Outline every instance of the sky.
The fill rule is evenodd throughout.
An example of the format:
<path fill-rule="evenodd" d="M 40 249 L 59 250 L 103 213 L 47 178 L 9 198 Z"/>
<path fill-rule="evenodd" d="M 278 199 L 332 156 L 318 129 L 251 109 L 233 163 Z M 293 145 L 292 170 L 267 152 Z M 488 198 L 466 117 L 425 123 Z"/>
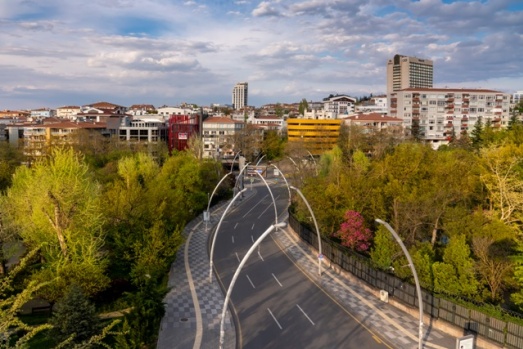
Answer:
<path fill-rule="evenodd" d="M 146 104 L 175 106 L 185 102 L 201 105 L 231 104 L 232 89 L 237 82 L 249 82 L 249 105 L 258 107 L 268 103 L 293 103 L 302 100 L 319 101 L 331 94 L 344 94 L 357 97 L 386 93 L 386 62 L 396 54 L 434 60 L 434 87 L 488 88 L 509 93 L 523 90 L 523 0 L 269 0 L 265 1 L 241 0 L 0 0 L 0 110 L 84 105 L 105 101 L 121 105 Z"/>

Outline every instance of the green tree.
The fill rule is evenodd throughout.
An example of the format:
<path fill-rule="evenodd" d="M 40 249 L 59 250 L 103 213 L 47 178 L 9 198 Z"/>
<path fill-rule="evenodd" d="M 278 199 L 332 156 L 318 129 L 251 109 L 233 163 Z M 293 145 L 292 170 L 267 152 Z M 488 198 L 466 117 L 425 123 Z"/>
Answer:
<path fill-rule="evenodd" d="M 436 292 L 454 295 L 470 297 L 476 295 L 477 291 L 478 283 L 475 277 L 474 262 L 471 256 L 470 248 L 465 240 L 465 235 L 461 234 L 451 238 L 449 243 L 446 247 L 443 254 L 443 261 L 434 263 L 433 267 L 434 281 L 434 291 Z"/>
<path fill-rule="evenodd" d="M 370 256 L 374 266 L 375 266 L 379 269 L 386 271 L 392 270 L 393 261 L 402 253 L 399 246 L 391 234 L 384 226 L 380 225 L 377 230 L 373 241 L 373 246 L 371 247 Z"/>
<path fill-rule="evenodd" d="M 80 288 L 76 285 L 72 285 L 65 294 L 55 305 L 53 311 L 53 315 L 50 322 L 53 326 L 53 330 L 49 333 L 52 337 L 60 341 L 64 341 L 70 338 L 69 347 L 87 340 L 93 336 L 99 333 L 102 327 L 99 319 L 96 313 L 94 305 L 90 302 Z"/>
<path fill-rule="evenodd" d="M 305 113 L 308 109 L 308 103 L 306 99 L 304 98 L 300 101 L 299 105 L 299 109 L 298 107 L 299 114 L 304 115 Z"/>
<path fill-rule="evenodd" d="M 100 195 L 100 186 L 89 176 L 88 167 L 80 156 L 71 149 L 57 148 L 52 151 L 51 157 L 38 162 L 31 168 L 19 167 L 15 173 L 12 186 L 7 192 L 6 197 L 2 202 L 6 227 L 17 233 L 29 248 L 42 245 L 42 268 L 33 275 L 43 282 L 59 277 L 59 281 L 40 290 L 47 299 L 52 301 L 61 297 L 68 284 L 77 283 L 87 294 L 91 295 L 105 288 L 109 280 L 104 274 L 106 259 L 103 254 L 104 234 L 102 228 L 104 222 L 99 203 Z"/>
<path fill-rule="evenodd" d="M 483 144 L 483 126 L 482 117 L 479 117 L 475 124 L 474 125 L 473 129 L 471 132 L 471 142 L 473 147 L 477 150 L 479 150 Z"/>
<path fill-rule="evenodd" d="M 279 158 L 283 156 L 284 147 L 284 143 L 283 139 L 279 136 L 277 132 L 273 130 L 269 130 L 266 134 L 264 140 L 262 144 L 262 152 L 267 155 L 267 160 L 271 160 Z"/>

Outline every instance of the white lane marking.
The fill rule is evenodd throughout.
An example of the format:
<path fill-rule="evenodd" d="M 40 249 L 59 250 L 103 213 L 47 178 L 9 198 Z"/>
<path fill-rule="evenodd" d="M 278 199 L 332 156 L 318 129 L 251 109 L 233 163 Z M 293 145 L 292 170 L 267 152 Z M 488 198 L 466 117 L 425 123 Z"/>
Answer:
<path fill-rule="evenodd" d="M 270 208 L 274 206 L 272 202 L 271 204 L 267 206 L 267 207 L 258 217 L 258 219 Z"/>
<path fill-rule="evenodd" d="M 268 196 L 268 195 L 269 194 L 265 195 L 262 199 L 258 201 L 258 203 L 251 208 L 242 218 L 244 218 L 258 205 Z"/>
<path fill-rule="evenodd" d="M 269 312 L 273 319 L 276 323 L 280 329 L 280 330 L 284 329 L 282 327 L 273 314 L 269 308 L 267 308 L 268 312 Z"/>
<path fill-rule="evenodd" d="M 251 239 L 254 244 L 254 239 L 252 235 L 251 234 Z"/>
<path fill-rule="evenodd" d="M 232 240 L 233 245 L 235 242 L 234 236 L 231 236 Z"/>
<path fill-rule="evenodd" d="M 255 225 L 255 224 L 254 222 L 251 228 L 251 230 L 253 230 Z"/>
<path fill-rule="evenodd" d="M 264 261 L 263 257 L 261 255 L 259 250 L 258 253 L 258 254 L 261 260 Z"/>
<path fill-rule="evenodd" d="M 234 227 L 235 230 L 238 225 L 238 223 L 236 223 Z"/>
<path fill-rule="evenodd" d="M 277 278 L 272 272 L 271 274 L 276 281 L 279 285 L 281 288 L 282 286 L 282 285 Z"/>
<path fill-rule="evenodd" d="M 242 262 L 241 261 L 239 257 L 237 252 L 235 252 L 238 262 Z"/>
<path fill-rule="evenodd" d="M 199 349 L 201 345 L 203 334 L 203 330 L 201 310 L 199 303 L 198 297 L 195 289 L 195 285 L 193 281 L 191 270 L 189 262 L 189 248 L 191 240 L 193 234 L 201 223 L 200 221 L 191 231 L 189 235 L 185 244 L 184 255 L 184 261 L 187 277 L 189 281 L 189 286 L 194 306 L 196 317 L 196 333 L 195 340 L 193 344 L 193 349 Z"/>
<path fill-rule="evenodd" d="M 247 278 L 249 282 L 253 288 L 254 290 L 255 288 L 255 287 L 253 283 L 248 275 L 246 275 Z"/>
<path fill-rule="evenodd" d="M 312 325 L 316 325 L 315 324 L 310 318 L 298 304 L 295 305 L 298 307 L 298 308 L 311 323 Z"/>

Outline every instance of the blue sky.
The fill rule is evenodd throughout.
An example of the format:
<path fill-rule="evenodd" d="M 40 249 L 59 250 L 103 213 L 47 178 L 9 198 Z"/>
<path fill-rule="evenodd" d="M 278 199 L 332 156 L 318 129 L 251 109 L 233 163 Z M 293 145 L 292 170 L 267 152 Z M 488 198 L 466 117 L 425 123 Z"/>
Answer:
<path fill-rule="evenodd" d="M 334 92 L 357 96 L 385 93 L 386 61 L 396 53 L 432 59 L 435 66 L 434 87 L 489 88 L 511 93 L 523 89 L 523 3 L 519 0 L 458 1 L 440 0 L 270 0 L 266 1 L 238 0 L 177 1 L 173 0 L 0 0 L 0 109 L 19 109 L 88 104 L 103 100 L 126 106 L 133 104 L 175 105 L 185 101 L 202 105 L 231 103 L 232 88 L 238 82 L 249 82 L 249 105 L 260 106 L 267 103 L 319 100 Z"/>

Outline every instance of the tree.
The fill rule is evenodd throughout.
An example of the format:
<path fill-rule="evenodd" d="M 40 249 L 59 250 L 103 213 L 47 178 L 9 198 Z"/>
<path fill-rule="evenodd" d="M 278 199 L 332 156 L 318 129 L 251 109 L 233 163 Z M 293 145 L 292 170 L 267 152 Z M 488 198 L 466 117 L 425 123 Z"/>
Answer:
<path fill-rule="evenodd" d="M 304 98 L 300 101 L 298 111 L 299 109 L 299 114 L 304 115 L 305 113 L 308 109 L 308 103 L 306 99 Z"/>
<path fill-rule="evenodd" d="M 277 132 L 273 130 L 269 130 L 266 134 L 261 147 L 263 153 L 267 155 L 267 160 L 271 160 L 279 158 L 283 156 L 284 146 L 284 142 Z"/>
<path fill-rule="evenodd" d="M 400 247 L 394 239 L 390 232 L 383 226 L 379 225 L 378 229 L 374 237 L 373 244 L 370 252 L 370 256 L 373 263 L 377 268 L 386 271 L 392 270 L 393 261 L 402 253 Z"/>
<path fill-rule="evenodd" d="M 483 126 L 482 117 L 481 118 L 480 116 L 474 125 L 473 129 L 471 132 L 471 139 L 472 145 L 477 151 L 483 144 Z"/>
<path fill-rule="evenodd" d="M 349 209 L 344 215 L 344 220 L 339 229 L 333 236 L 340 238 L 342 245 L 360 252 L 369 250 L 370 242 L 372 236 L 370 229 L 365 227 L 364 220 L 360 213 Z"/>
<path fill-rule="evenodd" d="M 474 262 L 471 257 L 470 249 L 465 240 L 465 235 L 461 234 L 453 237 L 443 252 L 443 262 L 437 262 L 433 264 L 434 283 L 434 291 L 436 292 L 454 295 L 470 297 L 474 296 L 477 292 L 478 281 L 475 278 Z"/>
<path fill-rule="evenodd" d="M 80 288 L 76 285 L 72 285 L 65 294 L 55 305 L 53 311 L 53 315 L 50 322 L 53 326 L 53 330 L 49 334 L 60 341 L 64 341 L 70 338 L 72 343 L 80 343 L 87 340 L 101 331 L 101 326 L 100 320 L 96 314 L 95 307 L 87 298 Z"/>
<path fill-rule="evenodd" d="M 15 173 L 12 186 L 7 192 L 5 200 L 2 201 L 6 228 L 16 232 L 22 239 L 25 245 L 31 248 L 42 245 L 42 268 L 33 275 L 42 282 L 59 277 L 59 281 L 40 290 L 50 302 L 61 297 L 68 284 L 77 283 L 90 296 L 106 287 L 108 279 L 104 274 L 106 259 L 103 254 L 104 234 L 102 228 L 104 221 L 100 208 L 100 186 L 89 176 L 88 167 L 81 157 L 69 148 L 54 148 L 49 159 L 42 159 L 31 168 L 19 167 Z"/>

